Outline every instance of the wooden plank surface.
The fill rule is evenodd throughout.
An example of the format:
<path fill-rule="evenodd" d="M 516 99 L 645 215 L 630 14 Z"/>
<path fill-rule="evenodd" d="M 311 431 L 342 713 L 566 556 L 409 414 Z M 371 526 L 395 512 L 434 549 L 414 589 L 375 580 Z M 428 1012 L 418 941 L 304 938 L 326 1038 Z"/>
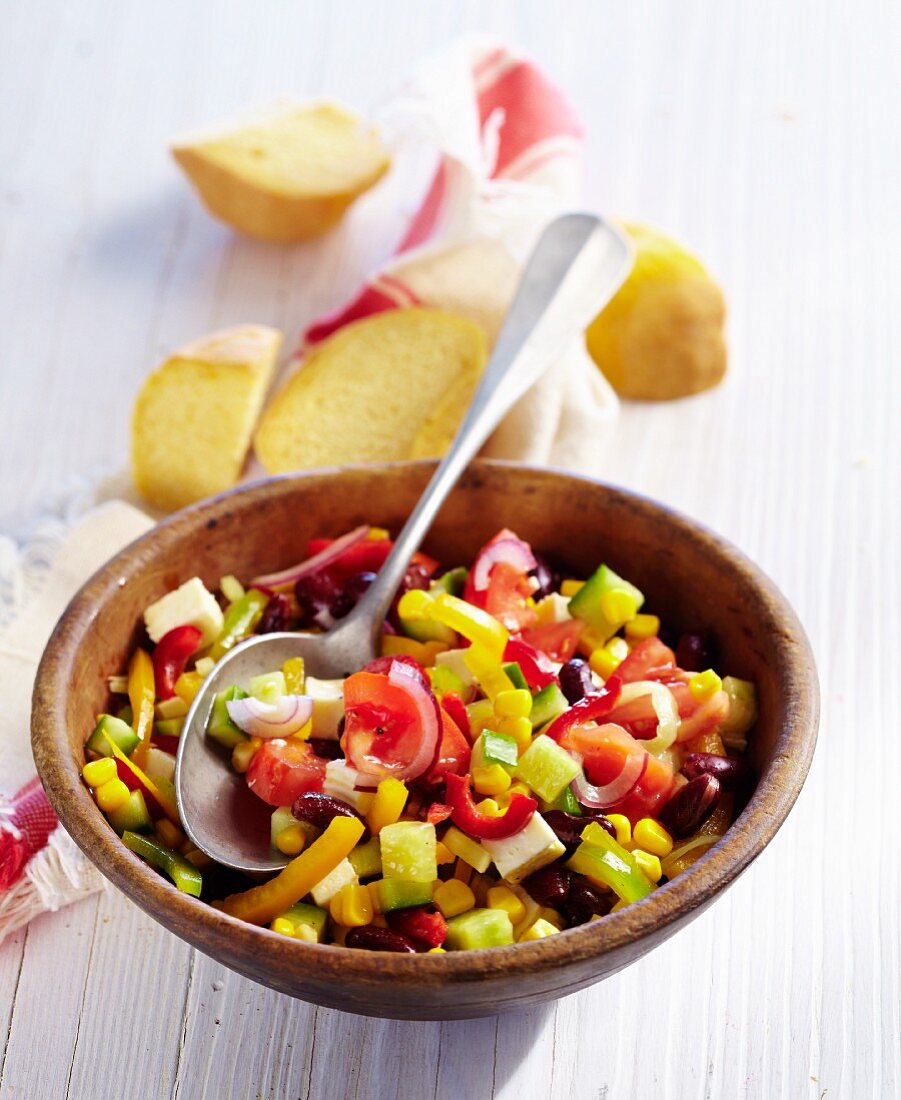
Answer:
<path fill-rule="evenodd" d="M 585 204 L 668 228 L 703 255 L 727 290 L 732 361 L 727 384 L 707 396 L 657 407 L 627 406 L 608 439 L 601 476 L 666 500 L 729 536 L 776 579 L 801 614 L 817 653 L 823 693 L 822 736 L 809 781 L 786 828 L 729 894 L 668 945 L 604 984 L 530 1014 L 458 1023 L 378 1023 L 308 1006 L 263 989 L 190 950 L 113 892 L 41 919 L 0 949 L 0 1097 L 203 1097 L 512 1098 L 891 1097 L 901 1090 L 901 868 L 897 851 L 897 782 L 901 761 L 893 701 L 898 659 L 900 312 L 899 8 L 889 3 L 755 3 L 466 2 L 192 3 L 89 0 L 76 5 L 48 1 L 3 7 L 0 69 L 0 530 L 17 532 L 77 480 L 120 469 L 126 453 L 128 412 L 138 381 L 165 351 L 215 325 L 249 319 L 281 325 L 292 340 L 306 319 L 341 301 L 368 264 L 388 249 L 405 204 L 374 194 L 327 240 L 280 250 L 236 239 L 204 215 L 163 151 L 171 134 L 277 93 L 330 93 L 365 110 L 384 100 L 409 62 L 460 32 L 480 31 L 523 43 L 565 84 L 590 128 Z"/>

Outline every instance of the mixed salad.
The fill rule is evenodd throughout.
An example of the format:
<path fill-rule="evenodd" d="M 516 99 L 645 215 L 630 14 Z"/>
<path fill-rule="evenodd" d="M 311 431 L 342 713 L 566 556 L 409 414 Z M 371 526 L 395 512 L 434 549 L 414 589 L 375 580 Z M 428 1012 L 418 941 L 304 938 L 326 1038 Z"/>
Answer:
<path fill-rule="evenodd" d="M 687 868 L 726 832 L 752 780 L 742 753 L 757 713 L 754 684 L 714 672 L 710 639 L 699 633 L 666 639 L 658 617 L 643 610 L 644 594 L 603 563 L 584 581 L 562 575 L 515 533 L 504 528 L 482 549 L 468 570 L 416 554 L 384 626 L 381 657 L 343 680 L 316 680 L 298 657 L 215 696 L 206 732 L 255 795 L 271 808 L 271 845 L 290 860 L 281 872 L 253 886 L 216 866 L 184 836 L 172 786 L 178 738 L 191 701 L 220 656 L 252 633 L 332 627 L 364 593 L 393 546 L 387 531 L 364 525 L 334 540 L 312 540 L 305 561 L 284 572 L 254 578 L 247 589 L 233 576 L 222 578 L 218 598 L 196 576 L 145 610 L 148 645 L 135 649 L 125 674 L 110 678 L 111 691 L 129 697 L 118 713 L 101 715 L 86 745 L 85 782 L 123 842 L 185 891 L 247 921 L 308 942 L 400 952 L 463 950 L 535 940 L 601 917 L 639 900 Z"/>

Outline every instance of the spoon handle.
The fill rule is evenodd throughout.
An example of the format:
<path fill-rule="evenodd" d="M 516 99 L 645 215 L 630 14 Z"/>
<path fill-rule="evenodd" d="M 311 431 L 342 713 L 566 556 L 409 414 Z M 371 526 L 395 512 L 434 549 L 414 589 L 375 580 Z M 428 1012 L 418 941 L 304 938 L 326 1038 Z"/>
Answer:
<path fill-rule="evenodd" d="M 587 214 L 567 214 L 553 221 L 543 232 L 526 265 L 519 286 L 477 390 L 453 442 L 397 538 L 393 548 L 374 581 L 352 613 L 337 628 L 351 645 L 356 640 L 370 643 L 376 653 L 381 626 L 412 557 L 421 544 L 444 501 L 468 465 L 500 420 L 560 355 L 620 287 L 634 260 L 631 246 L 620 231 L 598 217 Z"/>

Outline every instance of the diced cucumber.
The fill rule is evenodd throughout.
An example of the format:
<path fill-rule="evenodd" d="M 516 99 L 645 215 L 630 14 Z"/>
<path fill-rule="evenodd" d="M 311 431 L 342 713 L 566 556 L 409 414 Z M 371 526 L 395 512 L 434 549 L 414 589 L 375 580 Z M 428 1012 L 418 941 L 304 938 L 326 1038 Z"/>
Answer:
<path fill-rule="evenodd" d="M 307 925 L 316 933 L 317 941 L 322 943 L 327 928 L 328 914 L 326 910 L 307 903 L 298 902 L 282 914 L 281 918 L 290 921 L 296 930 L 301 925 Z"/>
<path fill-rule="evenodd" d="M 728 696 L 730 704 L 728 717 L 721 723 L 721 733 L 724 738 L 728 736 L 742 736 L 747 733 L 757 720 L 757 695 L 754 683 L 726 675 L 722 682 L 722 687 Z"/>
<path fill-rule="evenodd" d="M 125 803 L 117 809 L 106 814 L 111 826 L 120 835 L 126 831 L 142 833 L 153 833 L 153 823 L 147 807 L 142 791 L 137 789 L 130 792 L 129 796 Z"/>
<path fill-rule="evenodd" d="M 525 752 L 514 771 L 514 775 L 525 783 L 544 800 L 550 802 L 555 800 L 579 773 L 581 769 L 578 763 L 567 751 L 546 735 L 542 734 L 535 738 Z"/>
<path fill-rule="evenodd" d="M 447 932 L 446 947 L 452 950 L 470 950 L 513 944 L 513 929 L 508 913 L 501 909 L 473 909 L 450 919 L 447 923 Z"/>
<path fill-rule="evenodd" d="M 485 728 L 476 740 L 473 746 L 472 757 L 472 767 L 489 766 L 493 764 L 499 764 L 509 769 L 515 767 L 518 761 L 518 746 L 516 740 L 512 736 L 496 732 Z"/>
<path fill-rule="evenodd" d="M 540 728 L 566 711 L 569 706 L 568 701 L 556 682 L 551 682 L 533 696 L 532 709 L 530 713 L 530 719 L 533 730 Z"/>
<path fill-rule="evenodd" d="M 247 735 L 237 727 L 228 714 L 226 702 L 246 698 L 249 694 L 235 684 L 227 689 L 215 695 L 213 705 L 207 727 L 207 734 L 227 748 L 231 749 L 244 741 L 248 740 Z"/>
<path fill-rule="evenodd" d="M 111 715 L 104 714 L 99 716 L 95 728 L 86 744 L 86 748 L 102 756 L 113 756 L 112 750 L 106 740 L 107 736 L 128 757 L 139 743 L 139 738 L 133 729 L 122 720 Z"/>
<path fill-rule="evenodd" d="M 383 827 L 379 835 L 382 866 L 385 878 L 395 878 L 415 882 L 433 882 L 437 877 L 437 846 L 435 826 L 427 822 L 403 821 Z"/>
<path fill-rule="evenodd" d="M 518 662 L 508 662 L 503 665 L 503 669 L 514 685 L 516 689 L 530 690 L 524 675 Z"/>
<path fill-rule="evenodd" d="M 165 719 L 157 719 L 154 723 L 154 733 L 163 736 L 176 738 L 180 737 L 184 723 L 184 717 L 179 718 Z"/>
<path fill-rule="evenodd" d="M 367 841 L 358 845 L 349 853 L 348 858 L 359 879 L 372 878 L 382 873 L 382 863 L 380 843 L 378 837 L 372 837 Z"/>
<path fill-rule="evenodd" d="M 458 644 L 458 640 L 456 632 L 442 623 L 429 619 L 416 619 L 400 617 L 400 623 L 401 629 L 406 636 L 421 643 L 426 643 L 436 641 L 452 647 Z"/>
<path fill-rule="evenodd" d="M 450 692 L 457 694 L 462 698 L 466 690 L 464 683 L 456 673 L 444 666 L 437 665 L 427 670 L 434 694 L 440 699 Z"/>
<path fill-rule="evenodd" d="M 433 893 L 433 882 L 417 882 L 396 878 L 384 878 L 378 881 L 378 889 L 380 905 L 383 912 L 389 912 L 399 909 L 421 906 L 432 903 Z"/>
<path fill-rule="evenodd" d="M 609 616 L 605 608 L 604 596 L 612 592 L 621 592 L 631 597 L 637 612 L 644 603 L 644 596 L 636 587 L 616 574 L 612 569 L 602 564 L 569 602 L 569 609 L 572 615 L 586 622 L 596 634 L 600 642 L 604 643 L 618 631 L 632 615 L 627 618 Z"/>
<path fill-rule="evenodd" d="M 444 592 L 458 597 L 462 595 L 468 575 L 468 570 L 464 567 L 457 567 L 447 571 L 438 579 L 431 581 L 430 591 L 434 593 Z"/>
<path fill-rule="evenodd" d="M 250 694 L 261 701 L 266 703 L 273 704 L 287 693 L 286 682 L 284 674 L 280 669 L 272 672 L 261 674 L 250 679 L 249 684 Z"/>

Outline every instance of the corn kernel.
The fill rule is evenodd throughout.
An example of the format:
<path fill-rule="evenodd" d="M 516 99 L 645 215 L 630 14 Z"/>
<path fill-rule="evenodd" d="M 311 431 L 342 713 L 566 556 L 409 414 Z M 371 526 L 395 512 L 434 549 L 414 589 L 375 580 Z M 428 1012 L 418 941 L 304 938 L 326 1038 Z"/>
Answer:
<path fill-rule="evenodd" d="M 475 897 L 473 892 L 467 884 L 455 878 L 453 878 L 439 884 L 435 889 L 433 897 L 434 903 L 445 918 L 449 919 L 473 908 L 475 904 Z"/>
<path fill-rule="evenodd" d="M 616 831 L 616 839 L 619 844 L 624 845 L 630 842 L 632 838 L 631 824 L 629 819 L 625 815 L 615 814 L 606 814 L 607 819 L 614 827 Z"/>
<path fill-rule="evenodd" d="M 184 853 L 185 859 L 199 869 L 209 865 L 212 861 L 211 857 L 206 853 L 195 847 L 193 847 Z"/>
<path fill-rule="evenodd" d="M 494 710 L 499 717 L 526 718 L 530 715 L 532 707 L 532 694 L 526 689 L 516 689 L 512 691 L 502 691 L 494 698 Z"/>
<path fill-rule="evenodd" d="M 689 690 L 694 699 L 701 701 L 708 699 L 722 689 L 722 680 L 714 670 L 708 669 L 691 677 L 688 683 Z"/>
<path fill-rule="evenodd" d="M 430 949 L 425 953 L 435 954 L 442 953 L 446 953 L 444 948 L 439 946 Z"/>
<path fill-rule="evenodd" d="M 612 654 L 605 645 L 592 651 L 589 657 L 589 665 L 590 669 L 606 681 L 615 671 L 622 660 Z"/>
<path fill-rule="evenodd" d="M 282 669 L 286 684 L 286 690 L 288 694 L 303 694 L 305 686 L 305 666 L 303 657 L 288 658 L 283 664 Z"/>
<path fill-rule="evenodd" d="M 406 619 L 425 619 L 430 617 L 429 613 L 435 599 L 425 591 L 420 589 L 412 589 L 404 593 L 399 602 L 397 608 L 399 616 Z"/>
<path fill-rule="evenodd" d="M 373 923 L 378 923 L 377 919 L 381 914 L 381 910 L 380 895 L 378 887 L 378 880 L 365 884 L 365 888 L 369 895 L 369 899 L 372 909 L 374 915 L 373 919 Z"/>
<path fill-rule="evenodd" d="M 606 643 L 607 638 L 588 627 L 584 627 L 581 632 L 577 644 L 577 651 L 588 659 L 596 649 L 602 649 Z"/>
<path fill-rule="evenodd" d="M 318 943 L 319 939 L 316 930 L 310 925 L 306 923 L 301 923 L 295 926 L 293 934 L 295 938 L 308 943 Z"/>
<path fill-rule="evenodd" d="M 383 828 L 397 822 L 400 817 L 408 798 L 408 790 L 402 781 L 389 777 L 382 780 L 379 784 L 373 801 L 366 816 L 366 821 L 372 834 L 377 836 Z"/>
<path fill-rule="evenodd" d="M 468 705 L 466 709 L 469 720 L 471 732 L 473 739 L 477 738 L 485 728 L 494 728 L 496 721 L 491 701 L 487 699 L 481 699 Z"/>
<path fill-rule="evenodd" d="M 531 744 L 532 734 L 531 723 L 528 718 L 520 717 L 502 717 L 494 723 L 494 731 L 512 736 L 516 740 L 519 751 L 523 752 Z"/>
<path fill-rule="evenodd" d="M 488 907 L 492 909 L 504 910 L 509 915 L 512 925 L 516 924 L 526 916 L 526 907 L 522 900 L 507 886 L 495 886 L 488 889 L 486 897 Z"/>
<path fill-rule="evenodd" d="M 111 757 L 105 757 L 98 760 L 90 762 L 83 767 L 82 774 L 85 781 L 90 788 L 97 788 L 117 777 L 117 768 L 115 760 Z"/>
<path fill-rule="evenodd" d="M 564 579 L 560 588 L 560 594 L 569 600 L 578 593 L 584 585 L 584 581 L 572 579 Z"/>
<path fill-rule="evenodd" d="M 627 907 L 629 903 L 621 899 L 615 904 L 614 904 L 610 910 L 611 913 L 619 911 Z"/>
<path fill-rule="evenodd" d="M 456 857 L 443 842 L 438 841 L 436 845 L 436 862 L 439 866 L 452 863 Z"/>
<path fill-rule="evenodd" d="M 301 853 L 307 841 L 308 834 L 299 823 L 289 826 L 281 831 L 276 838 L 275 845 L 278 851 L 285 855 L 295 856 Z"/>
<path fill-rule="evenodd" d="M 232 752 L 232 766 L 234 770 L 240 774 L 244 774 L 248 769 L 256 751 L 256 747 L 251 740 L 239 742 L 234 748 Z"/>
<path fill-rule="evenodd" d="M 626 638 L 632 641 L 638 641 L 658 635 L 661 624 L 658 616 L 650 614 L 637 614 L 632 620 L 626 623 L 625 628 Z"/>
<path fill-rule="evenodd" d="M 385 540 L 391 537 L 388 529 L 372 526 L 369 530 L 367 537 L 368 540 L 377 541 Z"/>
<path fill-rule="evenodd" d="M 113 812 L 121 807 L 129 798 L 129 789 L 121 779 L 114 778 L 100 785 L 95 791 L 95 797 L 98 807 L 105 813 Z"/>
<path fill-rule="evenodd" d="M 495 800 L 490 798 L 485 798 L 477 804 L 477 810 L 484 815 L 489 817 L 496 818 L 502 816 L 504 812 Z"/>
<path fill-rule="evenodd" d="M 292 735 L 293 739 L 300 741 L 305 741 L 309 739 L 312 734 L 313 728 L 312 718 L 298 731 Z"/>
<path fill-rule="evenodd" d="M 203 678 L 197 672 L 189 671 L 181 674 L 173 686 L 174 693 L 180 698 L 189 706 L 193 701 L 203 682 Z"/>
<path fill-rule="evenodd" d="M 653 883 L 657 883 L 662 876 L 662 870 L 660 860 L 657 856 L 639 848 L 635 848 L 632 853 L 635 863 L 645 876 Z"/>
<path fill-rule="evenodd" d="M 471 774 L 474 788 L 477 793 L 490 796 L 501 794 L 511 786 L 511 777 L 504 767 L 498 764 L 473 767 Z"/>
<path fill-rule="evenodd" d="M 245 589 L 239 580 L 234 575 L 226 575 L 220 579 L 219 586 L 221 592 L 229 603 L 235 602 L 243 597 L 245 593 Z"/>
<path fill-rule="evenodd" d="M 276 917 L 270 925 L 270 929 L 275 932 L 282 935 L 293 938 L 295 935 L 295 926 L 293 922 L 283 917 Z"/>
<path fill-rule="evenodd" d="M 673 838 L 665 828 L 655 820 L 651 818 L 643 818 L 636 823 L 632 836 L 639 847 L 657 857 L 666 857 L 673 850 Z"/>
<path fill-rule="evenodd" d="M 634 597 L 624 590 L 613 589 L 602 594 L 600 600 L 600 607 L 606 619 L 611 623 L 624 623 L 634 618 L 638 610 L 638 605 Z"/>
<path fill-rule="evenodd" d="M 161 818 L 156 822 L 155 831 L 157 836 L 162 844 L 167 847 L 173 849 L 177 849 L 183 842 L 185 838 L 185 834 L 175 825 L 166 818 Z"/>
<path fill-rule="evenodd" d="M 522 943 L 541 939 L 551 935 L 556 934 L 559 930 L 552 924 L 544 918 L 539 918 L 524 932 L 520 936 L 517 942 Z"/>
<path fill-rule="evenodd" d="M 347 928 L 354 927 L 362 927 L 370 922 L 374 914 L 369 890 L 364 886 L 354 883 L 348 883 L 330 901 L 329 910 L 333 920 Z"/>

